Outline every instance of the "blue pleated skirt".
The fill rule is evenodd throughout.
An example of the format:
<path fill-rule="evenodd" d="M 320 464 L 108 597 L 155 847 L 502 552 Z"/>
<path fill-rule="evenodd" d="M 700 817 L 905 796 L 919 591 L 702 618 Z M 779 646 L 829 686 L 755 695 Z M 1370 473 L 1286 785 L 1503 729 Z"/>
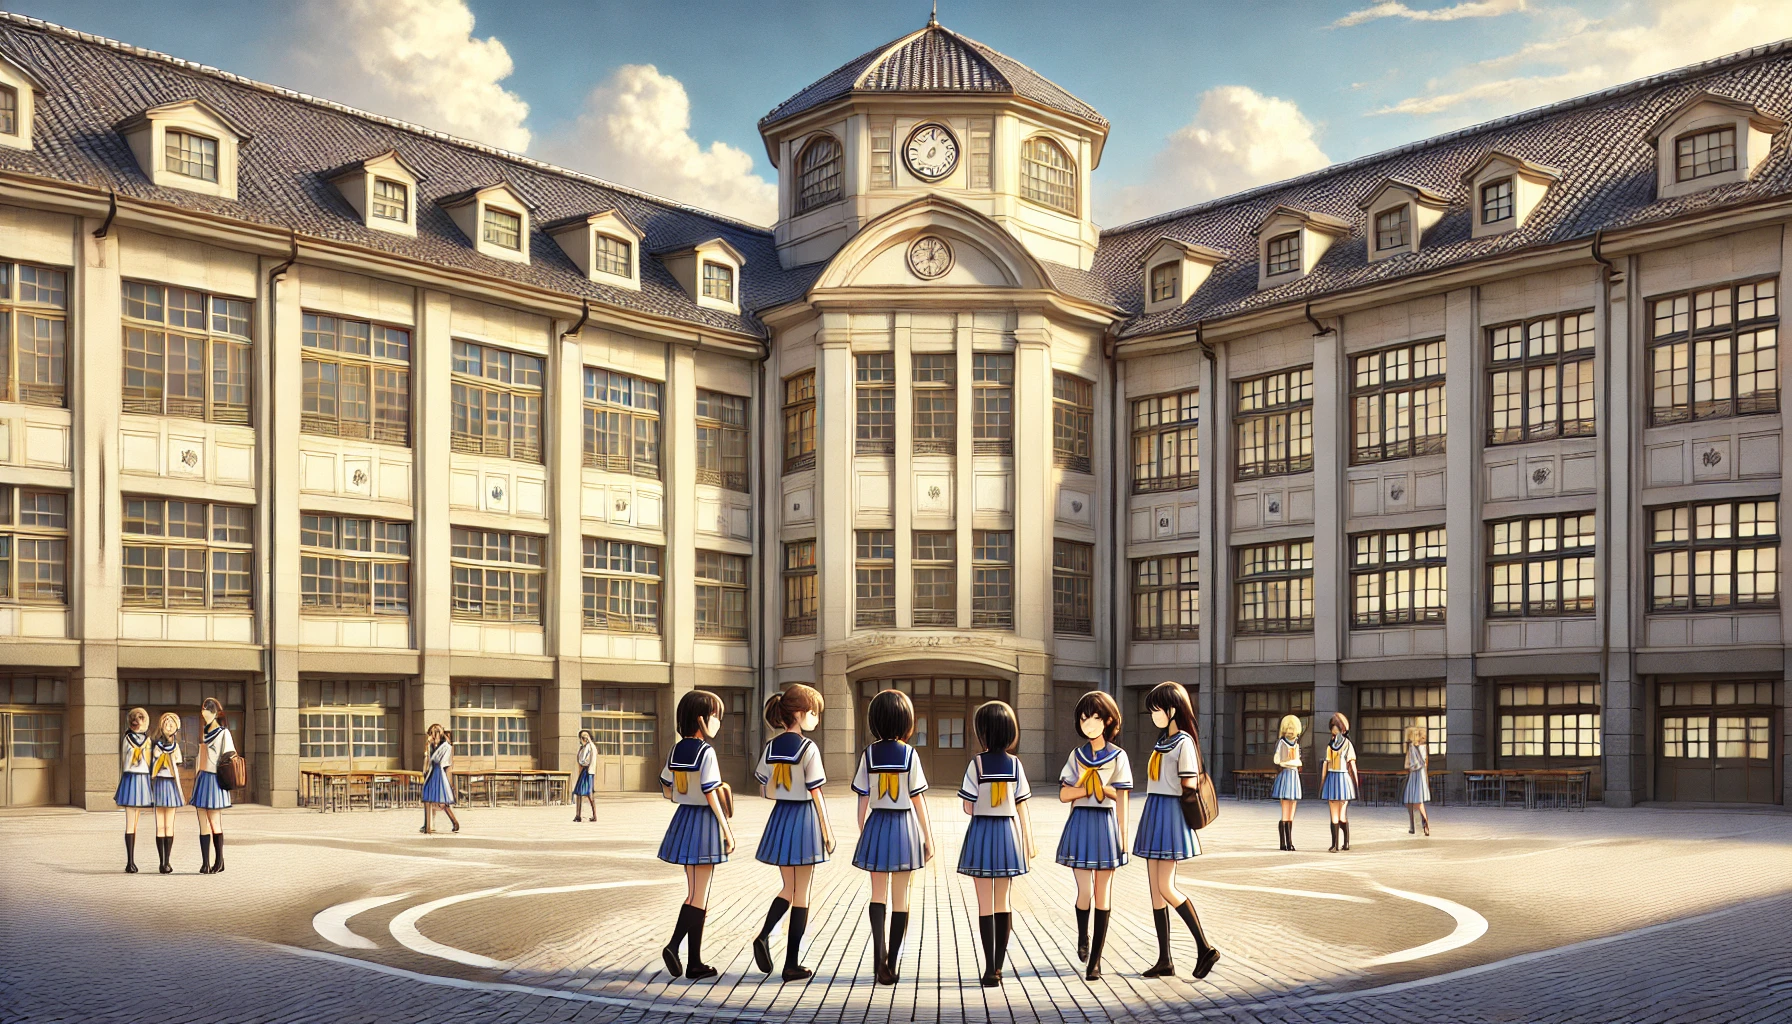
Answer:
<path fill-rule="evenodd" d="M 963 844 L 957 872 L 964 875 L 983 878 L 1012 878 L 1026 873 L 1028 868 L 1018 830 L 1018 818 L 988 815 L 972 817 Z"/>
<path fill-rule="evenodd" d="M 1326 771 L 1321 796 L 1326 801 L 1348 801 L 1356 799 L 1357 791 L 1348 771 Z"/>
<path fill-rule="evenodd" d="M 1062 833 L 1056 856 L 1057 863 L 1074 869 L 1097 870 L 1112 870 L 1127 863 L 1128 855 L 1121 845 L 1115 809 L 1104 807 L 1081 806 L 1073 808 Z"/>
<path fill-rule="evenodd" d="M 128 772 L 123 773 L 114 798 L 116 806 L 123 807 L 141 808 L 155 806 L 149 774 Z"/>
<path fill-rule="evenodd" d="M 572 794 L 578 797 L 591 796 L 593 792 L 593 775 L 591 771 L 582 769 Z"/>
<path fill-rule="evenodd" d="M 212 772 L 199 772 L 196 777 L 193 793 L 189 803 L 196 808 L 211 809 L 224 809 L 232 806 L 230 794 L 218 786 L 216 774 Z"/>
<path fill-rule="evenodd" d="M 669 863 L 685 865 L 719 864 L 727 861 L 720 824 L 713 809 L 707 804 L 680 804 L 674 814 L 658 852 L 659 859 Z"/>
<path fill-rule="evenodd" d="M 1402 803 L 1408 804 L 1422 804 L 1429 801 L 1428 775 L 1425 769 L 1408 772 Z"/>
<path fill-rule="evenodd" d="M 917 870 L 925 865 L 924 840 L 916 815 L 912 810 L 876 809 L 869 814 L 852 858 L 854 866 L 870 872 L 903 872 Z"/>
<path fill-rule="evenodd" d="M 420 799 L 425 803 L 451 805 L 455 803 L 454 795 L 445 775 L 439 766 L 432 766 L 423 786 Z"/>
<path fill-rule="evenodd" d="M 826 862 L 827 856 L 819 815 L 811 799 L 797 800 L 776 800 L 757 849 L 756 859 L 762 862 L 782 866 L 814 865 Z"/>
<path fill-rule="evenodd" d="M 1285 767 L 1278 772 L 1272 788 L 1271 797 L 1278 800 L 1300 800 L 1303 796 L 1302 786 L 1297 768 Z"/>
<path fill-rule="evenodd" d="M 151 784 L 154 806 L 161 808 L 178 808 L 185 805 L 178 782 L 173 777 L 156 777 Z"/>
<path fill-rule="evenodd" d="M 1149 794 L 1132 851 L 1135 856 L 1156 860 L 1182 860 L 1200 855 L 1200 844 L 1195 832 L 1187 825 L 1177 797 L 1162 794 Z"/>

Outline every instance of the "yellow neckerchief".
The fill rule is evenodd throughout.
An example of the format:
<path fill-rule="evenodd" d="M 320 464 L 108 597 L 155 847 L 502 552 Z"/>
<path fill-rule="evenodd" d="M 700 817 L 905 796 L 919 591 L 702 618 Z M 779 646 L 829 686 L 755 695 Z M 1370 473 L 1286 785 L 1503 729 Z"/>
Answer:
<path fill-rule="evenodd" d="M 143 744 L 138 744 L 132 741 L 132 750 L 129 765 L 135 767 L 143 763 L 144 752 L 148 742 L 147 736 Z"/>
<path fill-rule="evenodd" d="M 1084 763 L 1082 773 L 1078 782 L 1078 787 L 1084 790 L 1087 794 L 1098 802 L 1106 801 L 1106 792 L 1098 768 Z"/>
<path fill-rule="evenodd" d="M 674 771 L 676 791 L 680 794 L 686 794 L 688 790 L 688 781 L 687 777 L 690 773 L 682 771 Z"/>
<path fill-rule="evenodd" d="M 1327 771 L 1341 771 L 1345 770 L 1343 762 L 1343 746 L 1328 744 L 1326 756 Z"/>
<path fill-rule="evenodd" d="M 774 788 L 782 788 L 787 791 L 793 790 L 792 773 L 792 765 L 788 763 L 777 763 L 772 766 L 771 783 Z"/>
<path fill-rule="evenodd" d="M 160 775 L 162 770 L 171 764 L 171 757 L 173 749 L 165 751 L 158 751 L 158 752 L 152 763 L 152 775 Z"/>
<path fill-rule="evenodd" d="M 893 801 L 900 799 L 900 782 L 904 773 L 900 772 L 877 772 L 879 798 L 887 798 Z"/>
<path fill-rule="evenodd" d="M 1007 791 L 1008 783 L 1004 781 L 991 781 L 990 786 L 990 803 L 993 808 L 1000 807 L 1007 798 Z"/>

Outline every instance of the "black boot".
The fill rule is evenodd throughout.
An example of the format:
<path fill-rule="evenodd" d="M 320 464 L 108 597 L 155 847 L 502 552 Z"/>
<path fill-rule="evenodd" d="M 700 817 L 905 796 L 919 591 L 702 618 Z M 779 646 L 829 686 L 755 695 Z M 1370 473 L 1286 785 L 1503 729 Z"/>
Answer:
<path fill-rule="evenodd" d="M 1169 928 L 1169 908 L 1155 908 L 1153 914 L 1158 942 L 1159 954 L 1157 963 L 1143 972 L 1143 976 L 1154 978 L 1174 975 L 1174 965 L 1171 958 Z"/>
<path fill-rule="evenodd" d="M 887 904 L 874 902 L 869 904 L 869 916 L 873 942 L 874 974 L 877 984 L 889 985 L 895 983 L 889 974 L 885 924 Z"/>
<path fill-rule="evenodd" d="M 703 980 L 715 977 L 720 973 L 717 969 L 702 962 L 701 957 L 702 936 L 706 919 L 706 908 L 694 908 L 694 913 L 687 940 L 687 947 L 689 958 L 686 966 L 685 977 L 689 980 Z"/>
<path fill-rule="evenodd" d="M 910 913 L 906 911 L 897 911 L 890 914 L 889 943 L 887 959 L 887 969 L 892 985 L 900 977 L 898 968 L 903 941 Z"/>
<path fill-rule="evenodd" d="M 127 873 L 138 873 L 138 869 L 134 860 L 134 850 L 136 835 L 134 832 L 125 832 L 125 847 L 127 851 L 127 864 L 124 870 Z"/>
<path fill-rule="evenodd" d="M 1085 908 L 1077 907 L 1076 914 L 1078 929 L 1077 957 L 1079 961 L 1088 961 L 1090 953 L 1090 941 L 1089 928 L 1091 911 Z"/>
<path fill-rule="evenodd" d="M 199 843 L 202 854 L 202 863 L 199 873 L 210 873 L 212 837 L 209 832 L 201 832 L 199 836 Z"/>
<path fill-rule="evenodd" d="M 1100 964 L 1108 928 L 1110 911 L 1106 910 L 1096 909 L 1093 916 L 1094 924 L 1093 936 L 1087 960 L 1086 979 L 1090 981 L 1100 980 L 1101 975 Z"/>
<path fill-rule="evenodd" d="M 212 838 L 214 850 L 214 862 L 210 873 L 220 873 L 225 869 L 224 854 L 224 837 L 221 832 L 213 834 Z"/>
<path fill-rule="evenodd" d="M 1012 912 L 999 912 L 994 915 L 995 927 L 995 955 L 993 963 L 994 973 L 998 983 L 1002 980 L 1006 959 L 1006 953 L 1011 932 Z"/>
<path fill-rule="evenodd" d="M 681 904 L 674 932 L 670 941 L 662 950 L 663 960 L 670 976 L 674 979 L 683 974 L 683 965 L 679 957 L 679 947 L 689 933 L 696 908 L 687 903 Z"/>
<path fill-rule="evenodd" d="M 1278 851 L 1286 851 L 1288 848 L 1288 839 L 1287 835 L 1288 829 L 1288 822 L 1284 821 L 1278 821 Z"/>
<path fill-rule="evenodd" d="M 762 972 L 770 973 L 773 968 L 769 946 L 769 939 L 776 926 L 790 908 L 790 903 L 781 896 L 773 900 L 762 930 L 755 939 L 752 946 L 756 964 Z"/>
<path fill-rule="evenodd" d="M 1339 824 L 1333 821 L 1330 826 L 1331 832 L 1332 842 L 1328 852 L 1339 852 Z"/>
<path fill-rule="evenodd" d="M 978 921 L 984 956 L 985 970 L 980 981 L 984 987 L 995 987 L 999 982 L 994 962 L 995 936 L 994 915 L 980 915 Z"/>
<path fill-rule="evenodd" d="M 1286 843 L 1286 850 L 1290 852 L 1296 852 L 1296 848 L 1293 841 L 1293 821 L 1291 820 L 1284 824 Z"/>
<path fill-rule="evenodd" d="M 1219 951 L 1209 944 L 1190 900 L 1186 900 L 1175 909 L 1196 941 L 1198 956 L 1193 976 L 1198 979 L 1205 978 L 1220 958 Z"/>
<path fill-rule="evenodd" d="M 172 846 L 172 836 L 157 836 L 157 846 L 159 857 L 159 873 L 164 874 L 172 873 L 172 868 L 170 862 Z"/>
<path fill-rule="evenodd" d="M 805 931 L 809 910 L 805 907 L 793 907 L 790 912 L 790 920 L 787 937 L 787 952 L 782 977 L 785 982 L 804 980 L 812 976 L 812 971 L 800 965 L 799 960 L 800 945 Z"/>
<path fill-rule="evenodd" d="M 1339 823 L 1342 836 L 1342 851 L 1350 851 L 1350 827 L 1348 821 L 1343 821 Z"/>

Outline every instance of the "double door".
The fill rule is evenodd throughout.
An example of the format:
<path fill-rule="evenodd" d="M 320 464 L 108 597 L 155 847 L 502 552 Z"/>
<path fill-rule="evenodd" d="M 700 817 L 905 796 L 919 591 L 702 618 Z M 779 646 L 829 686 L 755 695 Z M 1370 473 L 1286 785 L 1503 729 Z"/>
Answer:
<path fill-rule="evenodd" d="M 1726 681 L 1660 682 L 1658 689 L 1656 739 L 1656 799 L 1667 801 L 1771 803 L 1779 802 L 1776 767 L 1779 754 L 1779 682 L 1765 681 Z"/>
<path fill-rule="evenodd" d="M 40 806 L 64 802 L 61 782 L 62 714 L 58 712 L 0 712 L 0 807 Z"/>

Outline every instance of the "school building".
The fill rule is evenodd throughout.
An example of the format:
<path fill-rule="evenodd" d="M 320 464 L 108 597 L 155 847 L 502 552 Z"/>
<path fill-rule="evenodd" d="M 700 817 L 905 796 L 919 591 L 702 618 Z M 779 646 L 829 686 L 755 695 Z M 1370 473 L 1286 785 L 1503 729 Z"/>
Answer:
<path fill-rule="evenodd" d="M 1108 121 L 1024 64 L 934 23 L 861 55 L 774 108 L 758 124 L 780 189 L 780 221 L 764 230 L 495 149 L 13 14 L 0 19 L 0 803 L 110 807 L 124 710 L 181 713 L 191 745 L 201 698 L 223 700 L 261 802 L 292 805 L 305 770 L 418 768 L 429 723 L 453 728 L 458 769 L 572 769 L 579 728 L 597 733 L 600 791 L 651 788 L 682 692 L 708 687 L 728 701 L 722 761 L 738 783 L 758 749 L 762 697 L 790 681 L 815 684 L 830 702 L 818 738 L 831 776 L 847 777 L 869 695 L 892 684 L 914 694 L 925 769 L 951 781 L 974 750 L 968 712 L 986 698 L 1016 705 L 1028 772 L 1049 778 L 1074 740 L 1069 711 L 1087 688 L 1112 690 L 1131 717 L 1123 742 L 1149 743 L 1140 696 L 1165 678 L 1196 691 L 1208 760 L 1219 775 L 1267 764 L 1278 719 L 1350 713 L 1366 767 L 1396 766 L 1402 725 L 1428 723 L 1433 769 L 1589 767 L 1602 800 L 1787 803 L 1788 685 L 1778 503 L 1792 453 L 1783 442 L 1777 282 L 1792 250 L 1792 47 L 1774 44 L 1106 231 L 1090 218 Z"/>

